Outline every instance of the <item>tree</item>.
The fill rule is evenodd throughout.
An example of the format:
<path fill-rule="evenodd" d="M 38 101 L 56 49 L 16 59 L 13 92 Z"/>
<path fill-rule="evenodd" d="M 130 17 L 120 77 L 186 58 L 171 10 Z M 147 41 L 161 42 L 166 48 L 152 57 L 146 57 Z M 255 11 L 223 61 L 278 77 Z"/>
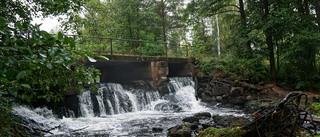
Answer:
<path fill-rule="evenodd" d="M 71 88 L 74 78 L 83 83 L 89 82 L 90 76 L 93 72 L 85 68 L 77 61 L 80 55 L 92 56 L 91 55 L 74 51 L 75 42 L 72 38 L 64 37 L 62 33 L 59 33 L 56 37 L 44 31 L 40 31 L 37 26 L 30 25 L 31 16 L 41 11 L 43 16 L 57 15 L 72 11 L 80 10 L 80 6 L 82 2 L 77 0 L 71 1 L 60 0 L 56 1 L 39 1 L 41 0 L 25 1 L 34 3 L 31 5 L 18 1 L 1 1 L 1 10 L 0 25 L 1 29 L 0 40 L 0 56 L 2 59 L 0 63 L 1 72 L 0 70 L 0 96 L 12 96 L 21 101 L 26 101 L 34 103 L 40 102 L 44 100 L 48 102 L 59 102 L 63 97 L 62 93 Z M 89 73 L 83 73 L 88 71 Z"/>

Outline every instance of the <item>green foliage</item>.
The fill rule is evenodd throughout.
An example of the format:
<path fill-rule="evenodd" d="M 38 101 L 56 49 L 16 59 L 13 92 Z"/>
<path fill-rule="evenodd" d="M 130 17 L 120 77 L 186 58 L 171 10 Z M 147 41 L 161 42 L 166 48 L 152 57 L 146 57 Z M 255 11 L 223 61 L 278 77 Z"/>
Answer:
<path fill-rule="evenodd" d="M 262 80 L 268 79 L 267 74 L 267 67 L 266 61 L 257 58 L 247 59 L 243 59 L 230 56 L 225 56 L 221 58 L 213 57 L 207 57 L 201 56 L 203 57 L 198 57 L 198 60 L 196 61 L 196 65 L 195 67 L 199 69 L 198 75 L 212 76 L 215 72 L 223 72 L 226 74 L 235 78 L 238 78 L 244 80 L 248 80 L 253 83 L 256 83 Z"/>
<path fill-rule="evenodd" d="M 66 30 L 71 30 L 81 35 L 127 39 L 147 41 L 167 42 L 171 44 L 176 44 L 180 43 L 186 39 L 186 28 L 181 21 L 181 15 L 179 12 L 182 7 L 183 9 L 183 2 L 172 0 L 167 0 L 163 2 L 156 0 L 148 0 L 144 1 L 138 0 L 127 0 L 103 1 L 89 0 L 84 6 L 84 13 L 76 12 L 70 13 L 68 19 L 64 24 Z M 140 53 L 140 42 L 113 40 L 112 43 L 112 48 L 113 52 L 133 52 L 138 56 Z M 110 51 L 110 40 L 106 40 L 87 38 L 81 42 L 80 42 L 82 49 L 91 50 L 95 50 Z M 142 51 L 143 55 L 165 55 L 164 50 L 164 44 L 142 43 Z M 171 48 L 170 51 L 173 56 L 181 56 L 182 53 L 177 52 L 176 48 Z M 163 20 L 162 7 L 165 11 L 165 17 Z M 164 27 L 165 33 L 163 30 Z"/>
<path fill-rule="evenodd" d="M 144 44 L 146 45 L 142 47 L 142 51 L 143 55 L 150 56 L 164 56 L 165 54 L 165 47 L 163 45 L 155 44 Z"/>
<path fill-rule="evenodd" d="M 267 78 L 267 68 L 262 64 L 266 63 L 266 62 L 258 58 L 246 59 L 232 57 L 228 56 L 221 59 L 217 60 L 215 67 L 215 69 L 225 72 L 225 73 L 234 77 L 238 77 L 241 79 L 249 80 L 251 82 L 256 83 Z"/>
<path fill-rule="evenodd" d="M 245 131 L 240 128 L 236 127 L 238 128 L 221 128 L 219 129 L 217 128 L 210 127 L 208 128 L 203 131 L 199 132 L 198 137 L 242 137 L 240 136 L 244 135 Z"/>
<path fill-rule="evenodd" d="M 93 71 L 89 72 L 77 61 L 80 55 L 89 55 L 87 54 L 66 50 L 74 47 L 75 43 L 72 38 L 64 37 L 60 32 L 56 38 L 44 31 L 39 31 L 37 27 L 26 23 L 22 25 L 20 23 L 16 23 L 14 28 L 3 26 L 1 31 L 14 32 L 14 34 L 8 33 L 3 34 L 2 41 L 4 41 L 1 45 L 0 56 L 3 60 L 1 62 L 0 81 L 1 79 L 0 93 L 3 95 L 8 95 L 13 96 L 24 101 L 35 102 L 39 99 L 44 99 L 48 102 L 58 102 L 63 98 L 62 93 L 72 87 L 72 82 L 75 78 L 80 83 L 86 83 L 95 76 L 92 75 Z M 26 37 L 27 32 L 31 32 L 31 38 Z"/>

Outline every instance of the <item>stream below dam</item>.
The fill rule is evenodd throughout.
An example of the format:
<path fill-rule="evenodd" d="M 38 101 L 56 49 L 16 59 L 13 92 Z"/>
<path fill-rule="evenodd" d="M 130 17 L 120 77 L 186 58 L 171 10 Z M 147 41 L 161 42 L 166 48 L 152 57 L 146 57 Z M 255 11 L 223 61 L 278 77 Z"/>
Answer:
<path fill-rule="evenodd" d="M 50 131 L 44 136 L 121 136 L 167 136 L 167 130 L 176 125 L 183 123 L 182 119 L 191 116 L 196 113 L 201 112 L 209 112 L 213 115 L 223 115 L 246 116 L 242 111 L 228 108 L 220 108 L 216 106 L 209 106 L 202 102 L 196 99 L 195 94 L 194 81 L 189 77 L 177 77 L 173 78 L 169 78 L 169 81 L 167 85 L 170 92 L 167 94 L 161 97 L 158 91 L 147 91 L 139 89 L 134 89 L 128 90 L 124 89 L 122 85 L 114 83 L 104 83 L 99 85 L 98 93 L 93 95 L 88 91 L 83 92 L 80 96 L 78 94 L 81 116 L 77 118 L 72 116 L 74 112 L 70 112 L 70 117 L 57 118 L 52 111 L 44 107 L 42 108 L 32 108 L 24 106 L 13 106 L 13 113 L 21 117 L 28 119 L 33 123 L 37 123 L 40 129 L 44 131 Z M 96 100 L 98 106 L 94 106 L 93 100 Z"/>

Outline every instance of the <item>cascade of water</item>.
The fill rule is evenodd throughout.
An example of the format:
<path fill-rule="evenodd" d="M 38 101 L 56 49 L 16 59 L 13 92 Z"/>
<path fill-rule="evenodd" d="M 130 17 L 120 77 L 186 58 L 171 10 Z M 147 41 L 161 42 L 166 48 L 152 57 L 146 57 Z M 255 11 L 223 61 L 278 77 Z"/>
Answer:
<path fill-rule="evenodd" d="M 80 105 L 80 109 L 82 116 L 87 117 L 93 117 L 94 115 L 93 108 L 93 104 L 91 98 L 90 91 L 86 91 L 84 92 L 80 95 L 78 96 L 80 103 L 81 101 Z"/>
<path fill-rule="evenodd" d="M 96 95 L 96 96 L 98 103 L 100 112 L 100 116 L 106 116 L 106 111 L 105 106 L 103 100 L 103 93 L 101 89 L 98 90 L 98 95 Z"/>
<path fill-rule="evenodd" d="M 170 94 L 166 95 L 161 99 L 158 91 L 148 91 L 140 89 L 125 90 L 122 85 L 113 83 L 101 84 L 101 88 L 98 90 L 98 94 L 95 96 L 97 100 L 100 117 L 101 116 L 116 114 L 121 114 L 129 112 L 142 111 L 150 110 L 167 111 L 183 111 L 187 110 L 196 109 L 195 107 L 199 108 L 199 104 L 196 100 L 194 94 L 194 83 L 191 78 L 185 77 L 187 78 L 169 78 L 168 87 L 170 91 Z M 90 92 L 86 91 L 79 97 L 81 109 L 81 111 L 84 117 L 93 116 L 94 114 Z M 152 102 L 158 101 L 158 105 Z M 159 101 L 160 100 L 167 100 L 165 101 Z"/>
<path fill-rule="evenodd" d="M 194 83 L 191 78 L 169 78 L 168 88 L 172 89 L 169 94 L 161 97 L 158 91 L 148 91 L 140 89 L 125 90 L 120 84 L 101 84 L 98 92 L 91 93 L 90 91 L 87 91 L 78 96 L 80 103 L 80 109 L 83 117 L 78 118 L 72 118 L 64 117 L 60 119 L 55 118 L 51 111 L 45 108 L 38 108 L 34 109 L 21 106 L 13 108 L 13 112 L 18 115 L 29 120 L 28 125 L 36 123 L 38 124 L 30 126 L 40 126 L 37 128 L 46 131 L 51 131 L 44 136 L 152 136 L 156 135 L 162 136 L 166 136 L 166 132 L 169 128 L 182 123 L 181 118 L 183 118 L 199 112 L 210 112 L 211 114 L 243 116 L 243 114 L 227 109 L 212 109 L 204 108 L 195 97 Z M 159 127 L 163 129 L 163 133 L 155 134 L 152 129 Z M 96 117 L 100 115 L 105 117 Z M 128 112 L 135 112 L 133 113 L 126 113 Z M 179 113 L 174 113 L 179 111 Z"/>

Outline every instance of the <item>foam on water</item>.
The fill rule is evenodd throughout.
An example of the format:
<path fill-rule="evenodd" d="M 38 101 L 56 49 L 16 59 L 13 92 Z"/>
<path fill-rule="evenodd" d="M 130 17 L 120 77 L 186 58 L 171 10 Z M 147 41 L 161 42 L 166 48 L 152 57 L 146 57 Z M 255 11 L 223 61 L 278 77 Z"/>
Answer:
<path fill-rule="evenodd" d="M 17 106 L 13 107 L 13 112 L 19 115 L 35 121 L 41 125 L 46 129 L 53 129 L 46 136 L 57 136 L 62 135 L 66 136 L 89 135 L 131 136 L 166 136 L 166 130 L 171 127 L 182 123 L 182 119 L 198 112 L 209 112 L 213 115 L 224 115 L 245 116 L 242 112 L 237 110 L 222 108 L 213 109 L 204 107 L 195 97 L 194 83 L 191 78 L 171 78 L 168 87 L 171 89 L 169 94 L 164 96 L 161 99 L 158 91 L 143 91 L 134 89 L 130 91 L 126 90 L 119 84 L 102 84 L 98 92 L 99 93 L 93 96 L 96 97 L 99 105 L 100 113 L 102 117 L 94 116 L 93 105 L 90 92 L 85 92 L 79 96 L 82 117 L 78 118 L 67 118 L 57 119 L 52 113 L 52 111 L 45 108 L 38 108 L 34 109 L 23 106 Z M 151 128 L 161 128 L 165 130 L 160 133 L 153 133 Z"/>

